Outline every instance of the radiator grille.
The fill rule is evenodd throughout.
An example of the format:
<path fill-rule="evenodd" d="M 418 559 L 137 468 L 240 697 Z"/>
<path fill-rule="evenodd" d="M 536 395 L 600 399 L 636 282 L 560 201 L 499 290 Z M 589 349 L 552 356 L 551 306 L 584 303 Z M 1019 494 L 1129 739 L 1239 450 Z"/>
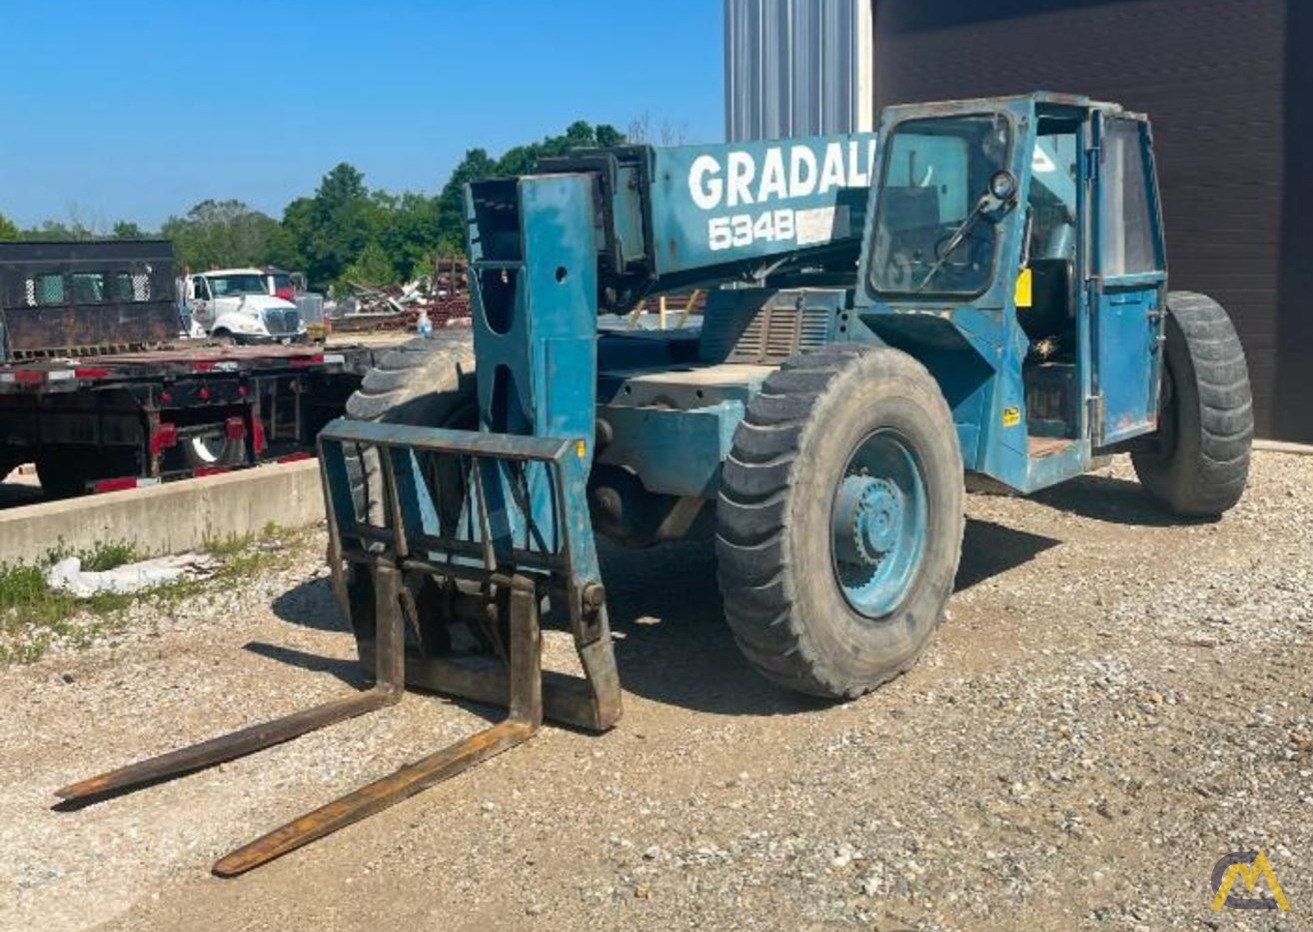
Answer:
<path fill-rule="evenodd" d="M 299 324 L 299 314 L 297 310 L 292 308 L 286 309 L 267 309 L 264 313 L 266 327 L 270 334 L 277 335 L 296 334 Z"/>

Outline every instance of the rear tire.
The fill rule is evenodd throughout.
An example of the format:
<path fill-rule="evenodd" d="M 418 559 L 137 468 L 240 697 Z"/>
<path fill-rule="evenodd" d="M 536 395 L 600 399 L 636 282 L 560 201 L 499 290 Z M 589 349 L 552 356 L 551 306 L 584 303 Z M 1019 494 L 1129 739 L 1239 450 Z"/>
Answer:
<path fill-rule="evenodd" d="M 1226 311 L 1210 297 L 1188 292 L 1174 292 L 1168 295 L 1166 326 L 1166 370 L 1157 449 L 1131 453 L 1133 465 L 1143 486 L 1153 498 L 1178 515 L 1189 517 L 1215 517 L 1237 504 L 1247 483 L 1254 429 L 1252 398 L 1244 350 Z"/>
<path fill-rule="evenodd" d="M 386 353 L 377 366 L 366 374 L 359 389 L 346 402 L 346 418 L 415 426 L 473 429 L 478 425 L 472 333 L 465 331 L 441 338 L 415 339 Z M 348 452 L 345 458 L 358 520 L 383 524 L 382 480 L 376 453 L 369 449 L 362 458 Z M 360 566 L 348 566 L 338 590 L 348 603 L 358 642 L 373 641 L 376 628 L 373 577 Z M 334 573 L 342 573 L 343 567 L 331 567 Z"/>
<path fill-rule="evenodd" d="M 950 596 L 961 552 L 964 523 L 964 473 L 952 415 L 934 379 L 915 359 L 893 348 L 834 345 L 786 361 L 750 403 L 723 469 L 718 509 L 718 576 L 728 621 L 746 658 L 769 679 L 790 689 L 832 699 L 858 696 L 909 669 L 926 647 Z M 858 524 L 848 488 L 865 489 L 882 523 Z M 858 527 L 867 529 L 855 539 L 845 532 Z M 867 575 L 867 582 L 850 578 L 854 570 Z M 880 500 L 903 502 L 882 510 Z"/>

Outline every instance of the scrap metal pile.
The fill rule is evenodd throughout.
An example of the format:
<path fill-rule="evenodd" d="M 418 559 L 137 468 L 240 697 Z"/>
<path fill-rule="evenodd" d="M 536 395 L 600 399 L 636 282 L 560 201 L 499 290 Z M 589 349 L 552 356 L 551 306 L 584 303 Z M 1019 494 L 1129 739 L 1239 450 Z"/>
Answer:
<path fill-rule="evenodd" d="M 414 331 L 423 312 L 434 329 L 468 326 L 470 310 L 465 260 L 451 260 L 440 263 L 432 276 L 412 281 L 402 286 L 375 288 L 350 282 L 352 295 L 327 309 L 331 329 L 337 333 L 393 330 Z"/>

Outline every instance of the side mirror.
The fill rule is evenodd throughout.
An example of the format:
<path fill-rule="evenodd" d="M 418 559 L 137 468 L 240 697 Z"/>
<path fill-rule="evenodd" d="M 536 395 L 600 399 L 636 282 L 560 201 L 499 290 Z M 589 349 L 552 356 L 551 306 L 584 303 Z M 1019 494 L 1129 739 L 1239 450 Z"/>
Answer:
<path fill-rule="evenodd" d="M 995 173 L 991 178 L 989 184 L 989 190 L 991 195 L 1000 202 L 1008 203 L 1016 198 L 1018 191 L 1018 181 L 1010 171 L 1002 170 Z"/>

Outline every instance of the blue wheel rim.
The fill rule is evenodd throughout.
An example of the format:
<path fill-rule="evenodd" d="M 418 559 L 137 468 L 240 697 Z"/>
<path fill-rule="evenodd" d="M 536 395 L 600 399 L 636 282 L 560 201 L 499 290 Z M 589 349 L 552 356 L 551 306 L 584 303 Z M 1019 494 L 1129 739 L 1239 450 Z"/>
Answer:
<path fill-rule="evenodd" d="M 870 434 L 855 450 L 836 489 L 832 509 L 832 532 L 831 553 L 834 573 L 846 601 L 859 614 L 874 619 L 884 618 L 896 610 L 910 590 L 924 553 L 928 522 L 925 484 L 918 459 L 902 436 L 887 428 Z"/>

